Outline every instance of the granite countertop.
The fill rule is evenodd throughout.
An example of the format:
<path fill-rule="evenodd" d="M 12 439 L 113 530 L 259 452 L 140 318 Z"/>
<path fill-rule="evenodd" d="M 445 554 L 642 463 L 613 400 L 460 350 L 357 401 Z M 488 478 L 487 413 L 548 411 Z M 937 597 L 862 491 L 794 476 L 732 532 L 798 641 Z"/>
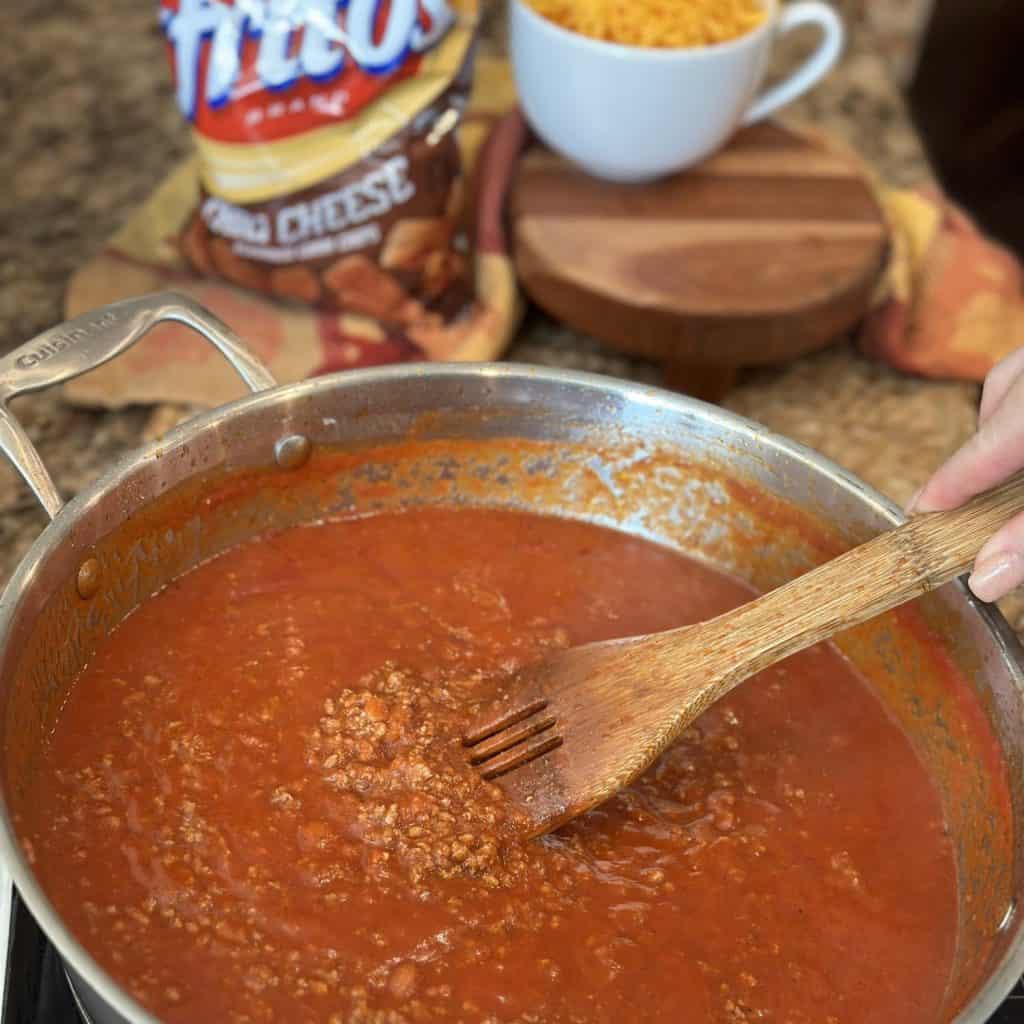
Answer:
<path fill-rule="evenodd" d="M 6 132 L 0 163 L 7 189 L 1 205 L 0 341 L 6 350 L 62 319 L 62 296 L 69 274 L 95 252 L 189 147 L 187 133 L 172 98 L 170 78 L 152 0 L 5 0 L 0 16 L 0 76 Z M 830 350 L 782 369 L 752 373 L 726 404 L 835 456 L 898 500 L 904 500 L 938 462 L 958 446 L 973 428 L 977 388 L 971 384 L 915 382 L 858 357 L 842 342 Z M 889 183 L 908 184 L 926 177 L 929 170 L 905 109 L 881 59 L 858 0 L 835 0 L 850 29 L 850 45 L 841 66 L 813 93 L 789 109 L 793 118 L 815 123 L 851 143 Z M 153 411 L 141 408 L 112 413 L 71 408 L 52 392 L 20 400 L 16 408 L 62 491 L 69 496 L 92 479 L 116 454 L 141 442 Z M 532 313 L 510 355 L 515 359 L 582 368 L 658 382 L 656 367 L 623 358 Z M 6 576 L 44 524 L 44 517 L 12 471 L 0 468 L 0 575 Z M 490 7 L 485 17 L 485 45 L 500 49 L 505 26 L 501 4 Z M 795 58 L 807 40 L 797 39 L 779 55 L 781 65 Z M 907 422 L 908 396 L 917 410 Z"/>

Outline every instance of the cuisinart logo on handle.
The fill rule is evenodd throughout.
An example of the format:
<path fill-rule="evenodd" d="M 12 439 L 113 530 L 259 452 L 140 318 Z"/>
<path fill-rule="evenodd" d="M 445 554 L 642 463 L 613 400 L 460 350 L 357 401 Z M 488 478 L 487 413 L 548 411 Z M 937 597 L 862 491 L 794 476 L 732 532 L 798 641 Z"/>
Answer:
<path fill-rule="evenodd" d="M 83 327 L 74 328 L 52 336 L 41 342 L 33 349 L 17 358 L 15 364 L 18 368 L 29 369 L 64 351 L 74 347 L 92 336 L 94 331 L 112 326 L 119 319 L 116 313 L 108 311 L 100 317 Z"/>

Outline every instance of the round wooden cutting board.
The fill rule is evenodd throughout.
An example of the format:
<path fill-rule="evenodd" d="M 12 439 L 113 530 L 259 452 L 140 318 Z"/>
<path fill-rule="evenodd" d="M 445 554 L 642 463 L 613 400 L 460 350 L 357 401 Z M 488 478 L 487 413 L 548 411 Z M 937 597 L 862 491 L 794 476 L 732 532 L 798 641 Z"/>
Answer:
<path fill-rule="evenodd" d="M 726 148 L 699 167 L 650 185 L 619 185 L 595 180 L 540 146 L 528 149 L 521 159 L 511 198 L 517 272 L 528 295 L 552 315 L 626 352 L 664 362 L 675 386 L 713 399 L 726 390 L 738 367 L 780 362 L 826 345 L 864 316 L 884 265 L 888 245 L 886 223 L 863 171 L 854 158 L 770 122 L 742 131 Z"/>

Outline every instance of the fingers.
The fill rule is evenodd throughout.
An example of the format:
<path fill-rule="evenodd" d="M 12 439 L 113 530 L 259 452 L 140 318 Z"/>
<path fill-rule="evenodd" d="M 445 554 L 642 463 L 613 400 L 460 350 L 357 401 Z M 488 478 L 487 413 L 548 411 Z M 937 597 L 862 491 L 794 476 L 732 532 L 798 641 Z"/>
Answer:
<path fill-rule="evenodd" d="M 1024 347 L 996 365 L 986 378 L 979 411 L 979 430 L 963 447 L 939 469 L 910 503 L 909 511 L 929 511 L 955 508 L 970 498 L 1004 481 L 1024 468 Z M 1024 583 L 1024 513 L 1015 518 L 986 543 L 978 555 L 968 584 L 978 599 L 987 602 L 997 601 Z"/>
<path fill-rule="evenodd" d="M 987 602 L 997 601 L 1024 583 L 1024 513 L 1012 520 L 983 547 L 975 562 L 974 570 L 967 583 L 978 599 Z"/>
<path fill-rule="evenodd" d="M 1001 405 L 1008 392 L 1017 378 L 1024 374 L 1024 346 L 1000 361 L 988 374 L 985 381 L 979 411 L 979 423 L 983 425 Z"/>
<path fill-rule="evenodd" d="M 911 503 L 911 511 L 931 511 L 955 508 L 970 498 L 1004 481 L 1024 467 L 1024 375 L 1018 374 L 976 434 L 949 460 L 935 474 Z"/>

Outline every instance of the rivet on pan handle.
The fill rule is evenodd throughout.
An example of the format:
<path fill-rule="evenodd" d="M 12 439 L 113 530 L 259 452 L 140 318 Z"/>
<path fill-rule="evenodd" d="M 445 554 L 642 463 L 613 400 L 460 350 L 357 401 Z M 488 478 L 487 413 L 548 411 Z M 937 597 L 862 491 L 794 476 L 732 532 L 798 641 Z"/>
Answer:
<path fill-rule="evenodd" d="M 277 385 L 267 369 L 245 347 L 235 332 L 216 316 L 184 294 L 163 292 L 111 304 L 45 331 L 0 360 L 0 449 L 17 469 L 52 519 L 59 513 L 64 501 L 24 429 L 7 408 L 11 398 L 70 380 L 104 364 L 124 352 L 160 322 L 177 321 L 195 330 L 219 350 L 254 393 Z"/>

